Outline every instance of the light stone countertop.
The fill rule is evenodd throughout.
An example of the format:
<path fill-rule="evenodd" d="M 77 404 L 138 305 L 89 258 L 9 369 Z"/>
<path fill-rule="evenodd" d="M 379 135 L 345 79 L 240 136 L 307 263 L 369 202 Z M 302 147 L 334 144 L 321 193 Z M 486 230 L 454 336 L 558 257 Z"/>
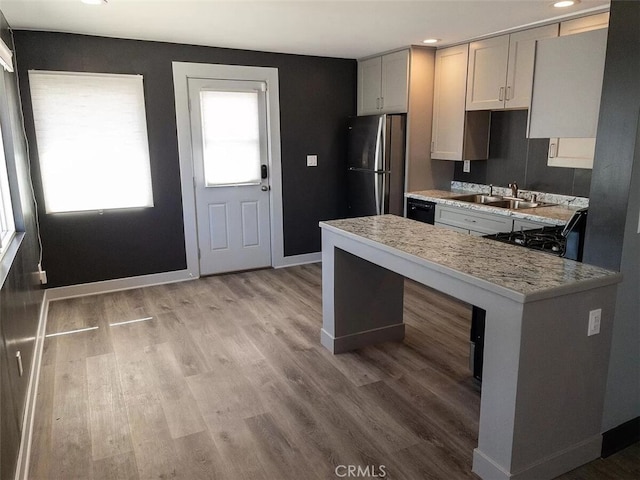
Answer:
<path fill-rule="evenodd" d="M 474 283 L 483 282 L 495 292 L 524 302 L 555 295 L 552 291 L 560 289 L 581 290 L 619 282 L 622 274 L 590 265 L 560 258 L 553 255 L 480 237 L 476 237 L 393 215 L 382 215 L 320 222 L 322 228 L 405 257 L 415 262 L 444 267 L 451 274 L 473 277 Z"/>
<path fill-rule="evenodd" d="M 424 200 L 457 207 L 460 207 L 476 211 L 502 215 L 520 219 L 556 225 L 564 225 L 570 220 L 574 213 L 579 208 L 565 205 L 557 205 L 516 210 L 486 205 L 460 201 L 450 198 L 456 196 L 468 194 L 479 193 L 477 192 L 464 190 L 423 190 L 425 191 L 410 192 L 406 194 L 406 197 Z"/>

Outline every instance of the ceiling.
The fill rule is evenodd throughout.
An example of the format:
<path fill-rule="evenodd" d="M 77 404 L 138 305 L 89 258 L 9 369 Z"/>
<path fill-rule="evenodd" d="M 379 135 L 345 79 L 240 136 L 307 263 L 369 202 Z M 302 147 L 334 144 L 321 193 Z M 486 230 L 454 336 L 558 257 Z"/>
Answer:
<path fill-rule="evenodd" d="M 447 45 L 564 16 L 606 8 L 609 0 L 583 0 L 575 6 L 563 10 L 551 7 L 552 0 L 424 0 L 418 1 L 376 0 L 289 0 L 281 1 L 259 0 L 108 0 L 108 4 L 99 6 L 84 5 L 80 0 L 0 0 L 0 7 L 12 28 L 66 32 L 94 35 L 276 52 L 347 58 L 359 58 L 409 45 L 421 44 L 423 39 L 431 37 L 441 39 L 440 45 Z"/>

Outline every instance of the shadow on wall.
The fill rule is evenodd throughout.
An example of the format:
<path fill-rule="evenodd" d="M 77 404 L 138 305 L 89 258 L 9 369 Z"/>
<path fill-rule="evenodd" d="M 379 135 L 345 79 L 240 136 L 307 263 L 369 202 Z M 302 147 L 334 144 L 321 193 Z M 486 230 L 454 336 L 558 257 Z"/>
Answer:
<path fill-rule="evenodd" d="M 524 189 L 567 195 L 588 197 L 591 183 L 591 170 L 554 167 L 547 166 L 548 139 L 526 139 L 527 110 L 491 112 L 491 121 L 489 159 L 485 161 L 472 161 L 470 173 L 463 172 L 463 162 L 456 162 L 454 176 L 456 181 L 505 186 L 514 181 Z"/>

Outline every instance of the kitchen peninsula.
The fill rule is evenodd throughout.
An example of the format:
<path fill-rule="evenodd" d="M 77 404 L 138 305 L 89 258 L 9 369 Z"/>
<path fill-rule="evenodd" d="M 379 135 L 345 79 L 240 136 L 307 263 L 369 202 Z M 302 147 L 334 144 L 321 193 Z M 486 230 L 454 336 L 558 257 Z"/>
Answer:
<path fill-rule="evenodd" d="M 602 438 L 600 430 L 615 301 L 616 285 L 622 278 L 619 273 L 521 248 L 454 232 L 391 215 L 322 222 L 323 312 L 322 344 L 335 354 L 385 341 L 401 341 L 404 337 L 403 310 L 404 276 L 486 310 L 485 352 L 478 441 L 473 460 L 473 471 L 485 479 L 533 479 L 552 478 L 600 456 Z M 601 310 L 600 333 L 587 336 L 590 311 Z"/>

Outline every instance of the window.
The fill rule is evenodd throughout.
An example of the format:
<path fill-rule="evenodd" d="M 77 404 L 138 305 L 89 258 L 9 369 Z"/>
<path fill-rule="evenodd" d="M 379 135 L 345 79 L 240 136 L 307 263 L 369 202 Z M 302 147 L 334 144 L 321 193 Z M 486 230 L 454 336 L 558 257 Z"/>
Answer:
<path fill-rule="evenodd" d="M 153 202 L 142 76 L 87 73 L 29 71 L 29 76 L 39 160 L 46 212 L 51 213 L 143 207 L 153 206 Z"/>
<path fill-rule="evenodd" d="M 261 177 L 260 165 L 261 159 L 259 112 L 259 91 L 227 91 L 201 90 L 200 95 L 202 119 L 203 154 L 206 186 L 214 186 L 259 184 Z"/>
<path fill-rule="evenodd" d="M 0 255 L 4 254 L 15 233 L 15 227 L 7 171 L 1 129 L 0 132 Z"/>

